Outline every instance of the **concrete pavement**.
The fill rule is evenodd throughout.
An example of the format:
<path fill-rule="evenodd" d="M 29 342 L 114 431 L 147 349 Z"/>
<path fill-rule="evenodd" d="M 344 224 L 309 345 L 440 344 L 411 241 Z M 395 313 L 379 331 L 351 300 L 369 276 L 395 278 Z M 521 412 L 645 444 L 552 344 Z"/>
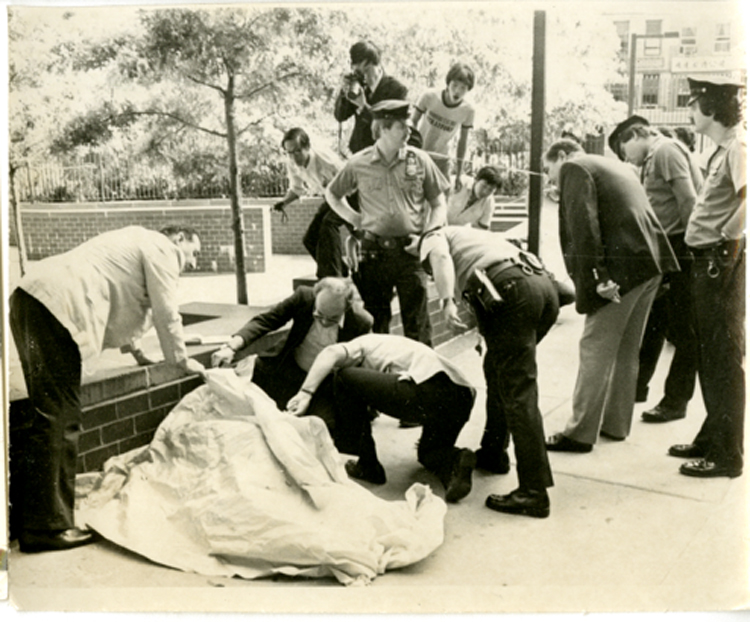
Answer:
<path fill-rule="evenodd" d="M 370 589 L 344 589 L 332 581 L 279 579 L 249 581 L 201 576 L 161 567 L 105 541 L 72 551 L 25 555 L 14 548 L 9 552 L 11 597 L 21 608 L 63 610 L 356 612 L 539 611 L 692 611 L 741 608 L 748 603 L 747 478 L 700 481 L 678 475 L 679 460 L 665 455 L 670 443 L 690 441 L 705 415 L 699 395 L 694 398 L 684 420 L 661 425 L 641 423 L 639 416 L 645 405 L 637 405 L 632 434 L 625 442 L 601 441 L 589 455 L 550 454 L 556 485 L 551 489 L 552 515 L 543 520 L 497 514 L 483 507 L 487 494 L 508 492 L 516 486 L 516 475 L 494 476 L 476 473 L 472 493 L 446 513 L 444 545 L 419 564 L 378 577 Z M 541 405 L 548 434 L 559 430 L 570 413 L 570 400 L 577 364 L 576 344 L 583 322 L 571 307 L 564 308 L 558 323 L 539 347 Z M 441 486 L 416 462 L 417 429 L 399 429 L 396 420 L 381 415 L 374 425 L 380 455 L 390 480 L 372 492 L 388 499 L 399 499 L 412 481 L 427 482 L 441 495 Z M 439 348 L 465 369 L 479 390 L 477 404 L 459 440 L 461 445 L 477 447 L 484 424 L 484 382 L 474 334 L 465 335 Z M 658 394 L 663 382 L 668 358 L 662 357 L 651 392 Z"/>
<path fill-rule="evenodd" d="M 640 412 L 658 401 L 670 357 L 663 356 L 652 384 L 653 401 L 636 405 L 632 434 L 625 442 L 601 441 L 589 455 L 550 453 L 556 486 L 550 490 L 552 514 L 544 520 L 498 514 L 483 507 L 487 494 L 508 492 L 516 487 L 516 475 L 492 476 L 476 472 L 471 495 L 447 510 L 444 544 L 419 564 L 378 577 L 369 589 L 345 589 L 332 580 L 298 580 L 282 578 L 253 581 L 202 576 L 162 567 L 105 541 L 75 550 L 27 555 L 12 547 L 9 557 L 11 598 L 17 607 L 34 610 L 158 611 L 333 612 L 500 612 L 693 611 L 739 609 L 748 605 L 748 476 L 702 481 L 678 475 L 679 460 L 665 455 L 669 444 L 691 441 L 705 414 L 699 393 L 690 404 L 687 419 L 666 424 L 641 423 Z M 584 320 L 569 306 L 540 346 L 538 355 L 541 404 L 547 434 L 559 431 L 570 414 L 572 389 L 577 367 L 577 343 Z M 419 429 L 399 429 L 395 419 L 382 415 L 373 423 L 378 449 L 390 481 L 372 491 L 387 499 L 400 499 L 413 480 L 429 483 L 440 496 L 443 488 L 415 460 Z M 458 443 L 476 449 L 483 429 L 485 390 L 480 358 L 474 350 L 477 335 L 470 333 L 438 347 L 465 370 L 480 392 L 470 421 L 462 433 Z M 276 257 L 266 275 L 248 275 L 249 292 L 279 298 L 274 288 L 288 289 L 291 277 L 313 272 L 310 259 Z M 180 301 L 208 300 L 234 303 L 234 276 L 186 276 L 181 284 Z M 554 232 L 542 236 L 542 255 L 550 268 L 563 275 Z"/>

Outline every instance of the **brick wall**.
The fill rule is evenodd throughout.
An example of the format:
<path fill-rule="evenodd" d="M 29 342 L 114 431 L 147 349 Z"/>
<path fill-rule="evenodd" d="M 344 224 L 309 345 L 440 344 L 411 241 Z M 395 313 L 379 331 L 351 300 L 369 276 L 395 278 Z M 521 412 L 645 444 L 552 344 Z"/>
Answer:
<path fill-rule="evenodd" d="M 172 371 L 165 367 L 154 367 L 135 369 L 130 373 L 94 384 L 84 385 L 82 389 L 83 413 L 83 430 L 80 438 L 77 471 L 84 472 L 100 470 L 107 459 L 151 442 L 155 430 L 180 399 L 204 382 L 199 376 L 165 379 L 164 374 Z M 101 400 L 102 395 L 106 395 L 109 399 Z M 175 375 L 180 373 L 174 370 Z"/>
<path fill-rule="evenodd" d="M 282 222 L 282 214 L 271 209 L 271 224 L 272 250 L 273 254 L 308 254 L 302 242 L 303 237 L 309 225 L 323 200 L 322 197 L 311 197 L 296 201 L 285 208 L 288 218 L 288 222 Z"/>
<path fill-rule="evenodd" d="M 229 200 L 207 200 L 203 201 L 149 201 L 128 203 L 54 204 L 23 204 L 21 208 L 23 230 L 29 259 L 36 260 L 69 250 L 100 233 L 136 224 L 153 230 L 169 224 L 185 224 L 196 228 L 201 236 L 202 250 L 198 264 L 198 271 L 230 273 L 234 271 L 234 249 Z M 245 234 L 245 264 L 247 272 L 264 272 L 270 252 L 270 221 L 267 204 L 261 201 L 245 201 L 242 211 Z"/>

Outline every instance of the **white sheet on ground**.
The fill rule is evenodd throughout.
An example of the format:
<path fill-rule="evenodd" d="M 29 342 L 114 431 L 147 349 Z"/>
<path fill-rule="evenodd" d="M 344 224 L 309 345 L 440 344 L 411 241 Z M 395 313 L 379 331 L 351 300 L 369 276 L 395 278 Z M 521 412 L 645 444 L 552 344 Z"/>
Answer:
<path fill-rule="evenodd" d="M 404 501 L 384 501 L 348 478 L 323 421 L 315 417 L 296 418 L 281 412 L 260 388 L 229 370 L 219 369 L 208 371 L 207 384 L 186 395 L 161 424 L 150 444 L 108 460 L 102 473 L 80 475 L 77 523 L 89 525 L 107 539 L 166 566 L 203 574 L 257 578 L 277 573 L 310 577 L 333 576 L 343 584 L 365 584 L 389 569 L 406 566 L 424 558 L 442 544 L 446 504 L 425 485 L 415 483 L 407 490 Z"/>

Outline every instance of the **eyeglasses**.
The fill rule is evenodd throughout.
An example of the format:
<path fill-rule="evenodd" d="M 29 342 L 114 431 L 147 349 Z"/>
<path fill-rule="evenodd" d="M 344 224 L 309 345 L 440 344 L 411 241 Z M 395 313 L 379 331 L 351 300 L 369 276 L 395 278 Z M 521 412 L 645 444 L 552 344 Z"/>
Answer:
<path fill-rule="evenodd" d="M 292 150 L 290 150 L 284 149 L 284 152 L 288 155 L 292 156 L 293 155 L 301 154 L 303 152 L 303 148 L 299 146 Z"/>
<path fill-rule="evenodd" d="M 313 310 L 313 317 L 318 321 L 324 326 L 332 326 L 339 323 L 341 319 L 342 315 L 336 316 L 327 316 L 323 314 L 316 310 Z"/>

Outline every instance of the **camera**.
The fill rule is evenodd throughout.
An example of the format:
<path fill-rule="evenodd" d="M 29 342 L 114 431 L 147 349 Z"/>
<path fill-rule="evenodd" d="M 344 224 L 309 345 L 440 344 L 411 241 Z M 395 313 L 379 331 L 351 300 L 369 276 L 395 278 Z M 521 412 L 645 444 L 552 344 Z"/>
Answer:
<path fill-rule="evenodd" d="M 346 96 L 350 99 L 354 99 L 358 97 L 361 92 L 364 85 L 363 77 L 358 72 L 352 72 L 344 75 L 344 80 L 347 84 Z"/>

